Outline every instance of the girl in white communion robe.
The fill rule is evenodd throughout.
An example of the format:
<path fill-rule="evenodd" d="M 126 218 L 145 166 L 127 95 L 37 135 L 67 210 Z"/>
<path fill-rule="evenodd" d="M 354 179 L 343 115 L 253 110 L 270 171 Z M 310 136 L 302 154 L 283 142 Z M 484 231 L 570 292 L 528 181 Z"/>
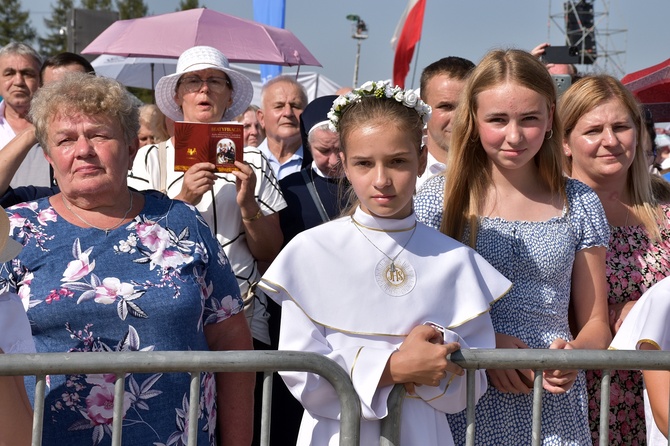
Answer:
<path fill-rule="evenodd" d="M 417 221 L 411 205 L 416 178 L 426 167 L 426 150 L 421 147 L 422 127 L 431 110 L 411 90 L 406 91 L 382 81 L 370 82 L 335 101 L 329 116 L 332 124 L 339 130 L 344 171 L 358 200 L 353 213 L 298 234 L 275 259 L 259 284 L 282 308 L 279 349 L 314 352 L 327 356 L 348 371 L 362 405 L 361 444 L 379 444 L 380 420 L 388 414 L 387 399 L 394 384 L 403 383 L 408 391 L 402 407 L 401 445 L 453 445 L 453 441 L 445 413 L 459 412 L 466 407 L 466 378 L 463 370 L 446 357 L 460 348 L 495 348 L 494 333 L 488 312 L 491 304 L 506 293 L 512 284 L 473 250 Z M 316 373 L 282 372 L 281 377 L 305 409 L 298 439 L 298 445 L 338 445 L 339 439 L 340 402 L 333 387 Z M 487 383 L 484 370 L 476 372 L 476 399 L 486 391 Z"/>
<path fill-rule="evenodd" d="M 670 350 L 670 277 L 666 277 L 647 290 L 634 306 L 625 318 L 611 344 L 609 349 L 622 350 Z M 668 412 L 670 393 L 670 371 L 660 370 L 642 371 L 644 382 L 644 401 L 647 432 L 647 444 L 651 446 L 668 445 Z"/>

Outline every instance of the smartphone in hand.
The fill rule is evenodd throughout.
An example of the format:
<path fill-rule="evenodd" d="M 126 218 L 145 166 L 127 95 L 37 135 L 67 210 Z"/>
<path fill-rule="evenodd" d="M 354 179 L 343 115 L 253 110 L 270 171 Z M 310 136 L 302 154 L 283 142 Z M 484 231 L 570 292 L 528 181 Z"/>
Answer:
<path fill-rule="evenodd" d="M 563 64 L 576 64 L 580 62 L 579 51 L 578 47 L 574 46 L 547 46 L 544 50 L 544 54 L 541 56 L 543 61 L 546 63 Z"/>

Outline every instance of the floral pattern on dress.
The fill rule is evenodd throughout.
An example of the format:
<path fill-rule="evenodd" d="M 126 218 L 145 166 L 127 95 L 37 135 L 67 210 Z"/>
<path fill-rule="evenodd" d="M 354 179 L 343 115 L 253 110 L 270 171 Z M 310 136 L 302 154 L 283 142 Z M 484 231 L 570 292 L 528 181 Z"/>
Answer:
<path fill-rule="evenodd" d="M 16 213 L 8 214 L 10 222 L 10 234 L 18 230 L 17 238 L 23 238 L 29 241 L 34 241 L 37 246 L 44 250 L 43 246 L 46 241 L 53 239 L 53 235 L 49 236 L 43 229 L 48 223 L 57 221 L 57 214 L 52 208 L 39 210 L 36 202 L 19 203 L 14 208 L 31 210 L 35 215 L 38 224 Z"/>
<path fill-rule="evenodd" d="M 606 258 L 607 277 L 609 286 L 608 304 L 637 301 L 647 289 L 670 274 L 670 206 L 664 205 L 662 209 L 666 219 L 666 227 L 661 230 L 661 242 L 650 241 L 647 232 L 639 226 L 613 227 Z M 611 372 L 609 438 L 609 445 L 646 445 L 646 434 L 642 375 L 640 371 L 617 370 Z M 587 371 L 587 379 L 589 394 L 589 420 L 594 445 L 598 444 L 600 415 L 599 410 L 602 374 L 600 370 Z"/>
<path fill-rule="evenodd" d="M 57 417 L 59 412 L 66 411 L 72 411 L 79 412 L 83 417 L 70 425 L 67 429 L 79 431 L 91 429 L 92 446 L 98 445 L 106 436 L 111 438 L 112 429 L 114 397 L 115 375 L 111 374 L 92 374 L 88 375 L 70 375 L 67 379 L 65 389 L 57 399 L 50 405 L 50 409 L 52 418 Z M 163 392 L 152 388 L 162 376 L 161 372 L 150 376 L 139 383 L 134 374 L 127 374 L 125 378 L 127 390 L 124 394 L 123 413 L 123 425 L 146 424 L 142 417 L 140 410 L 150 411 L 150 399 L 159 396 Z M 95 351 L 99 352 L 120 351 L 152 351 L 154 347 L 150 346 L 141 349 L 139 336 L 133 326 L 129 326 L 126 336 L 113 348 L 94 338 L 90 323 L 83 330 L 75 331 L 68 324 L 66 328 L 72 338 L 80 340 L 84 347 L 71 351 Z"/>
<path fill-rule="evenodd" d="M 0 274 L 4 289 L 16 292 L 28 306 L 28 314 L 38 351 L 89 352 L 114 352 L 188 350 L 209 350 L 204 334 L 204 325 L 220 322 L 241 311 L 243 307 L 236 280 L 227 257 L 195 209 L 187 204 L 147 195 L 143 211 L 129 224 L 109 232 L 76 227 L 59 217 L 46 199 L 8 208 L 12 236 L 25 247 L 15 260 L 1 265 Z M 115 378 L 113 374 L 48 375 L 43 445 L 58 444 L 67 435 L 69 445 L 94 446 L 111 444 Z M 123 445 L 186 446 L 188 427 L 189 375 L 181 373 L 129 373 L 124 376 Z M 199 444 L 216 445 L 216 381 L 213 373 L 202 373 L 198 426 L 193 427 Z M 26 384 L 30 395 L 35 389 L 30 377 Z"/>

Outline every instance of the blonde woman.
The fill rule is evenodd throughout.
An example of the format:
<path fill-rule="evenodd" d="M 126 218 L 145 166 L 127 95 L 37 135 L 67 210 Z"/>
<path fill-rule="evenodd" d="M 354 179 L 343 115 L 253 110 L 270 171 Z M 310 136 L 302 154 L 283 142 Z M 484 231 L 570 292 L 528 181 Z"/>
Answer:
<path fill-rule="evenodd" d="M 161 142 L 166 141 L 170 138 L 166 125 L 165 116 L 155 104 L 143 104 L 139 110 L 139 116 L 140 128 L 138 132 L 138 138 L 140 143 L 140 147 Z"/>
<path fill-rule="evenodd" d="M 573 177 L 589 185 L 597 194 L 604 208 L 611 230 L 606 260 L 610 330 L 614 335 L 635 303 L 647 289 L 670 273 L 670 206 L 658 204 L 653 196 L 647 156 L 642 143 L 645 135 L 643 120 L 637 102 L 627 89 L 615 78 L 605 75 L 586 77 L 575 84 L 563 95 L 558 112 L 564 124 L 563 149 L 566 170 Z M 642 376 L 640 372 L 614 371 L 611 378 L 610 431 L 608 444 L 643 444 L 645 440 L 645 429 Z M 594 442 L 598 442 L 600 379 L 600 371 L 588 371 L 587 377 L 590 399 L 590 421 Z"/>

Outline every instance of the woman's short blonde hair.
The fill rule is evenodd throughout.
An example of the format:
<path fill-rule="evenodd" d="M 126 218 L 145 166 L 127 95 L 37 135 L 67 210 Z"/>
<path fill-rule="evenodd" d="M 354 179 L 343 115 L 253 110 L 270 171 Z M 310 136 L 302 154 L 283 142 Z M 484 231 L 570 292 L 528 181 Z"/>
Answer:
<path fill-rule="evenodd" d="M 140 125 L 139 120 L 138 101 L 116 80 L 94 76 L 90 74 L 74 72 L 67 75 L 63 79 L 39 88 L 32 100 L 29 117 L 35 126 L 37 139 L 47 154 L 49 150 L 49 142 L 47 138 L 48 125 L 55 116 L 60 115 L 71 116 L 77 114 L 83 114 L 93 116 L 105 116 L 116 120 L 123 131 L 125 143 L 129 145 L 136 141 Z"/>
<path fill-rule="evenodd" d="M 155 104 L 144 104 L 139 109 L 139 118 L 140 124 L 148 128 L 152 133 L 157 142 L 167 141 L 170 137 L 165 122 L 165 116 Z"/>

